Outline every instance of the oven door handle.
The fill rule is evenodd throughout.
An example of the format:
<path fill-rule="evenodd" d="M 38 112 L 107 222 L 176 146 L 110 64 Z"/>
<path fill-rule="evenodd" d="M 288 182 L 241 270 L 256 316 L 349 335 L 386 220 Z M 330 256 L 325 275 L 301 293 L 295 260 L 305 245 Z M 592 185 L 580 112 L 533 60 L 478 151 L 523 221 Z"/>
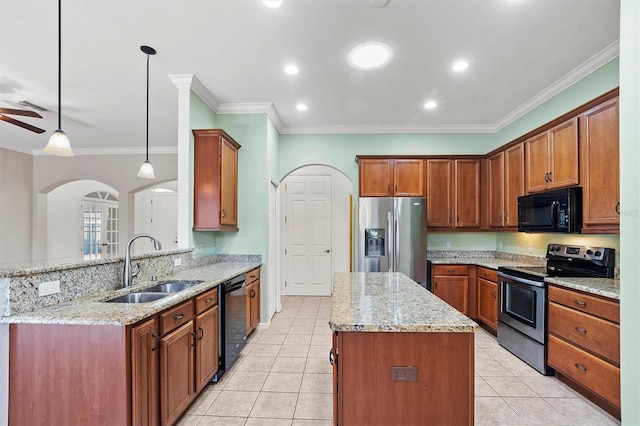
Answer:
<path fill-rule="evenodd" d="M 559 205 L 558 201 L 553 201 L 550 206 L 551 224 L 554 229 L 557 228 L 557 218 L 558 214 L 557 213 Z"/>
<path fill-rule="evenodd" d="M 498 272 L 498 276 L 506 279 L 512 281 L 509 283 L 513 284 L 517 284 L 515 285 L 522 283 L 531 285 L 537 287 L 544 287 L 545 283 L 531 280 L 525 278 L 508 275 L 502 272 Z"/>

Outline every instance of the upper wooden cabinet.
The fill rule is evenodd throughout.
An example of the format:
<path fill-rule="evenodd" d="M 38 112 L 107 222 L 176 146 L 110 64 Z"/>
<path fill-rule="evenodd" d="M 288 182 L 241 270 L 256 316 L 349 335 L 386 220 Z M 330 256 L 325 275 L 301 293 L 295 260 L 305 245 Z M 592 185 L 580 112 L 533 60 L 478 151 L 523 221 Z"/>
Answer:
<path fill-rule="evenodd" d="M 359 160 L 360 197 L 389 197 L 393 196 L 408 197 L 421 197 L 425 195 L 424 186 L 424 160 L 420 159 L 368 159 L 364 158 Z"/>
<path fill-rule="evenodd" d="M 559 188 L 578 184 L 579 175 L 578 170 L 578 118 L 574 117 L 546 131 L 525 140 L 525 167 L 526 175 L 525 184 L 527 193 L 533 193 L 555 188 Z"/>
<path fill-rule="evenodd" d="M 238 150 L 240 146 L 234 139 L 221 129 L 209 129 L 205 130 L 193 130 L 194 138 L 194 222 L 193 231 L 212 230 L 238 230 L 237 221 L 237 185 L 238 163 Z"/>
<path fill-rule="evenodd" d="M 522 142 L 503 151 L 499 152 L 486 159 L 487 171 L 487 186 L 489 227 L 500 227 L 517 228 L 518 223 L 517 202 L 518 197 L 524 194 L 524 146 Z"/>
<path fill-rule="evenodd" d="M 619 165 L 619 109 L 618 96 L 601 104 L 583 113 L 580 117 L 580 160 L 581 168 L 580 181 L 583 188 L 583 232 L 619 232 L 619 200 L 620 188 Z"/>
<path fill-rule="evenodd" d="M 480 227 L 480 159 L 430 159 L 426 161 L 427 177 L 427 219 L 429 227 L 438 228 L 473 228 Z"/>

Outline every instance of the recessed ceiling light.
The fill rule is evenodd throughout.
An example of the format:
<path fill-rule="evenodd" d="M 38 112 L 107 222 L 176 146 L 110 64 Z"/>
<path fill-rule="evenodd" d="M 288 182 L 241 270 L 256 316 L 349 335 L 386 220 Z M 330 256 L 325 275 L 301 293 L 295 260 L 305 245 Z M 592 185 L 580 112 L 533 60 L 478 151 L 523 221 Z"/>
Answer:
<path fill-rule="evenodd" d="M 279 8 L 282 4 L 282 0 L 263 0 L 263 4 L 267 7 L 272 8 Z"/>
<path fill-rule="evenodd" d="M 462 71 L 467 69 L 469 65 L 470 64 L 466 61 L 463 60 L 459 61 L 458 61 L 453 64 L 452 69 L 455 71 Z"/>
<path fill-rule="evenodd" d="M 308 107 L 306 104 L 301 103 L 297 105 L 296 108 L 299 111 L 307 111 Z"/>
<path fill-rule="evenodd" d="M 425 109 L 434 109 L 437 105 L 438 104 L 434 101 L 429 101 L 425 103 L 424 106 Z"/>
<path fill-rule="evenodd" d="M 352 48 L 348 53 L 347 60 L 351 67 L 358 70 L 374 70 L 382 68 L 390 63 L 394 57 L 394 52 L 391 46 L 381 42 L 366 42 Z"/>
<path fill-rule="evenodd" d="M 294 75 L 299 73 L 299 69 L 296 65 L 292 64 L 287 64 L 284 69 L 285 73 L 289 74 L 290 75 Z"/>

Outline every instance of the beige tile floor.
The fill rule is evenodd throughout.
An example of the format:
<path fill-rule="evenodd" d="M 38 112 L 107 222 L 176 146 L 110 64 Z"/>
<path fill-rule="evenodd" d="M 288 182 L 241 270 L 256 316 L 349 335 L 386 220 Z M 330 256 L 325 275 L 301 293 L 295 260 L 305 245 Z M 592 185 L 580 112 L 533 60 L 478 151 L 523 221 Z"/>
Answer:
<path fill-rule="evenodd" d="M 283 310 L 275 315 L 268 329 L 253 331 L 239 360 L 218 384 L 210 385 L 197 399 L 180 421 L 179 425 L 249 425 L 332 426 L 332 370 L 327 358 L 331 345 L 331 334 L 328 324 L 331 302 L 329 297 L 289 297 L 283 298 Z M 476 335 L 475 360 L 475 424 L 524 425 L 617 425 L 618 421 L 554 378 L 541 375 L 497 344 L 496 339 L 481 329 Z"/>

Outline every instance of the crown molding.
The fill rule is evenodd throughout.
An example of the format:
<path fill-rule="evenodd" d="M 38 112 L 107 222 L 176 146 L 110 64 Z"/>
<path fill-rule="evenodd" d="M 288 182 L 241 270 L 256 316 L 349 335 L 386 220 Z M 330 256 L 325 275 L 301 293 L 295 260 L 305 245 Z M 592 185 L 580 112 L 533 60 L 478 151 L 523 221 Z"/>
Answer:
<path fill-rule="evenodd" d="M 267 114 L 278 131 L 282 133 L 284 125 L 273 103 L 268 102 L 266 103 L 232 103 L 220 104 L 218 109 L 217 114 L 247 114 L 262 113 Z"/>
<path fill-rule="evenodd" d="M 620 50 L 619 40 L 617 40 L 570 72 L 557 81 L 501 119 L 493 125 L 494 132 L 497 132 L 515 121 L 553 97 L 614 59 L 619 56 Z"/>
<path fill-rule="evenodd" d="M 128 147 L 126 148 L 91 148 L 73 149 L 73 151 L 76 156 L 98 155 L 146 155 L 146 147 Z M 177 154 L 178 150 L 177 146 L 173 146 L 171 147 L 157 147 L 148 149 L 150 154 Z M 49 154 L 44 153 L 43 149 L 39 149 L 26 152 L 34 156 L 39 156 L 44 155 L 49 156 Z"/>
<path fill-rule="evenodd" d="M 426 133 L 494 133 L 494 129 L 492 125 L 328 125 L 326 126 L 287 126 L 279 133 L 284 134 L 388 134 L 393 133 L 397 134 Z"/>
<path fill-rule="evenodd" d="M 220 105 L 216 98 L 211 93 L 200 81 L 194 74 L 173 74 L 167 76 L 178 89 L 184 88 L 188 88 L 195 94 L 210 108 L 216 113 Z"/>

